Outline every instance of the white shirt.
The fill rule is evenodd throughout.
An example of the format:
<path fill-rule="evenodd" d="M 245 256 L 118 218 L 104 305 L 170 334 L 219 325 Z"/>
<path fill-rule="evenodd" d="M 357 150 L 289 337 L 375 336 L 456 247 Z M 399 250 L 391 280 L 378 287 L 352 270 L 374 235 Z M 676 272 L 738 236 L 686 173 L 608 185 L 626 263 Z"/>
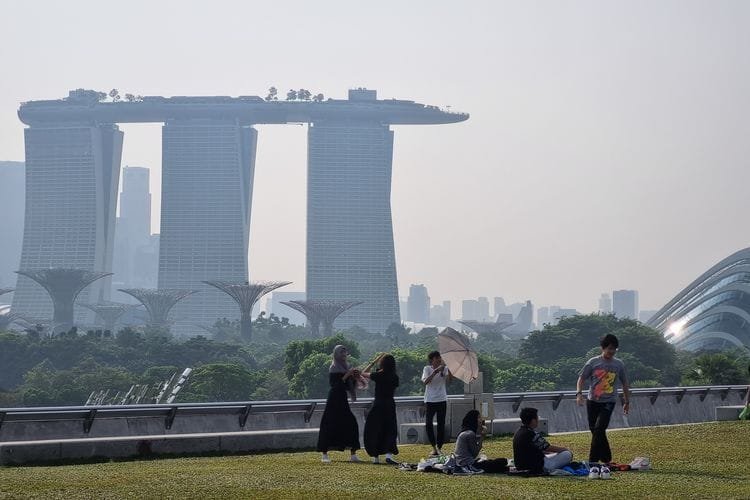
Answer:
<path fill-rule="evenodd" d="M 446 381 L 449 370 L 445 366 L 442 371 L 442 375 L 439 373 L 435 375 L 428 384 L 425 385 L 424 401 L 430 403 L 447 401 Z M 426 381 L 435 370 L 429 365 L 424 367 L 422 377 L 422 382 Z"/>

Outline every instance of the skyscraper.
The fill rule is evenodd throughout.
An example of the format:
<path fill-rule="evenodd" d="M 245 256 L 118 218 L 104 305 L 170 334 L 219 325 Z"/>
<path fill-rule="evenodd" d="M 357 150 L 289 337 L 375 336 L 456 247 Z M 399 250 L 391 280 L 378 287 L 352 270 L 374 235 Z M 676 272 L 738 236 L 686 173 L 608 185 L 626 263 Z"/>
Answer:
<path fill-rule="evenodd" d="M 487 297 L 479 297 L 477 303 L 478 301 L 478 307 L 479 321 L 487 321 L 490 319 L 489 306 L 489 301 Z"/>
<path fill-rule="evenodd" d="M 613 304 L 613 312 L 616 317 L 621 318 L 638 319 L 639 306 L 638 303 L 638 292 L 635 290 L 616 290 L 612 292 Z"/>
<path fill-rule="evenodd" d="M 493 315 L 496 319 L 499 314 L 508 312 L 508 309 L 506 305 L 505 301 L 503 297 L 493 297 Z"/>
<path fill-rule="evenodd" d="M 251 202 L 257 133 L 255 129 L 238 125 L 235 120 L 170 120 L 163 126 L 162 163 L 162 199 L 158 288 L 191 289 L 199 292 L 177 303 L 172 314 L 176 322 L 181 324 L 180 332 L 193 333 L 201 330 L 193 325 L 212 326 L 218 318 L 238 319 L 239 311 L 235 302 L 227 294 L 201 283 L 205 280 L 248 281 L 248 251 Z"/>
<path fill-rule="evenodd" d="M 341 328 L 357 325 L 373 333 L 384 333 L 390 323 L 400 321 L 400 317 L 390 199 L 391 185 L 393 134 L 388 125 L 377 121 L 336 119 L 332 117 L 315 121 L 308 129 L 307 270 L 306 284 L 308 299 L 362 300 L 363 304 L 342 314 L 336 324 Z M 374 91 L 354 90 L 349 93 L 349 101 L 375 101 Z"/>
<path fill-rule="evenodd" d="M 605 314 L 610 314 L 612 311 L 612 301 L 608 293 L 602 293 L 600 297 L 598 302 L 599 306 L 599 312 Z"/>
<path fill-rule="evenodd" d="M 430 298 L 426 287 L 422 284 L 414 284 L 410 286 L 410 291 L 407 303 L 407 321 L 426 324 L 430 322 Z"/>
<path fill-rule="evenodd" d="M 152 245 L 150 232 L 151 216 L 151 194 L 149 188 L 150 172 L 148 168 L 127 166 L 123 168 L 122 179 L 123 188 L 120 194 L 120 215 L 117 220 L 113 269 L 115 273 L 113 280 L 116 284 L 116 288 L 150 288 L 155 286 L 157 277 L 154 268 L 154 263 L 158 262 L 158 256 L 153 264 L 153 251 L 148 251 Z M 154 276 L 148 276 L 148 271 L 152 272 Z"/>
<path fill-rule="evenodd" d="M 58 123 L 47 125 L 36 125 L 24 130 L 26 150 L 26 193 L 24 233 L 20 265 L 20 270 L 34 270 L 57 267 L 103 272 L 111 272 L 114 238 L 116 201 L 123 136 L 116 125 L 106 124 L 88 125 Z M 13 301 L 13 311 L 35 319 L 47 319 L 52 317 L 52 305 L 46 291 L 26 277 L 19 276 Z M 80 302 L 95 302 L 109 298 L 110 278 L 103 278 L 86 287 L 79 296 Z M 82 308 L 77 311 L 77 320 L 93 319 L 93 313 Z"/>
<path fill-rule="evenodd" d="M 2 221 L 3 236 L 0 240 L 0 287 L 13 288 L 16 283 L 16 271 L 19 265 L 23 235 L 25 192 L 25 170 L 23 162 L 5 161 L 0 161 L 0 221 Z M 13 297 L 9 294 L 4 296 L 0 300 L 7 301 Z"/>
<path fill-rule="evenodd" d="M 462 300 L 462 320 L 475 320 L 480 321 L 479 301 L 470 299 L 468 300 Z"/>

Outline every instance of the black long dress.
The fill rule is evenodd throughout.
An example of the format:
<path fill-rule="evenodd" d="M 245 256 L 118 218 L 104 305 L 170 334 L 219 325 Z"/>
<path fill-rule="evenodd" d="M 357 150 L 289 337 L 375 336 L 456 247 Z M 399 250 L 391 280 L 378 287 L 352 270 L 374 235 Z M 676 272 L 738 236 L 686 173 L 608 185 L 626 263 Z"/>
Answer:
<path fill-rule="evenodd" d="M 364 432 L 364 440 L 366 452 L 373 457 L 387 453 L 398 454 L 397 441 L 398 430 L 397 425 L 396 408 L 394 398 L 395 391 L 399 384 L 398 375 L 375 372 L 371 374 L 370 379 L 375 382 L 375 393 L 374 402 L 366 420 Z"/>
<path fill-rule="evenodd" d="M 331 450 L 342 451 L 347 448 L 351 449 L 352 453 L 360 448 L 358 423 L 350 409 L 347 397 L 347 385 L 343 380 L 344 373 L 329 373 L 330 388 L 320 425 L 317 448 L 319 452 L 325 453 Z"/>

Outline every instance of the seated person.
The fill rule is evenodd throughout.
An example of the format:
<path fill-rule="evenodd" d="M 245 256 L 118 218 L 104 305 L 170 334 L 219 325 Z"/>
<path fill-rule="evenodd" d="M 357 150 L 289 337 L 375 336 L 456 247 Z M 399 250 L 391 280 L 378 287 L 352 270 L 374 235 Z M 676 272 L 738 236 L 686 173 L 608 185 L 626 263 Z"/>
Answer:
<path fill-rule="evenodd" d="M 548 473 L 553 470 L 561 468 L 571 463 L 572 459 L 572 453 L 569 449 L 549 444 L 546 440 L 536 429 L 539 423 L 537 408 L 526 407 L 521 410 L 520 415 L 522 425 L 514 435 L 513 444 L 515 467 L 520 470 L 528 470 L 534 473 Z"/>
<path fill-rule="evenodd" d="M 483 424 L 483 420 L 478 410 L 470 410 L 463 419 L 462 424 L 462 431 L 457 437 L 454 454 L 457 466 L 465 471 L 472 473 L 481 473 L 483 472 L 498 473 L 507 471 L 507 459 L 501 458 L 490 460 L 479 460 L 478 457 L 482 447 L 482 436 L 486 429 Z"/>

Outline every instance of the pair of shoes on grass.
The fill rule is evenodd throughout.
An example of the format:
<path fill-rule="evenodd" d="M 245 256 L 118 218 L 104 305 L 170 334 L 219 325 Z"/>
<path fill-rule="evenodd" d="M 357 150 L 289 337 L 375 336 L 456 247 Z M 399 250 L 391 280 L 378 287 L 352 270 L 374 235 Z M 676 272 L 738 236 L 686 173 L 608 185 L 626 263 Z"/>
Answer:
<path fill-rule="evenodd" d="M 598 466 L 594 466 L 590 468 L 589 475 L 589 479 L 611 479 L 611 473 L 610 468 L 604 465 L 600 467 Z"/>
<path fill-rule="evenodd" d="M 331 463 L 331 459 L 327 453 L 323 453 L 321 458 L 321 462 L 324 463 Z M 355 463 L 360 463 L 361 461 L 357 455 L 353 454 L 350 457 L 349 461 Z"/>

